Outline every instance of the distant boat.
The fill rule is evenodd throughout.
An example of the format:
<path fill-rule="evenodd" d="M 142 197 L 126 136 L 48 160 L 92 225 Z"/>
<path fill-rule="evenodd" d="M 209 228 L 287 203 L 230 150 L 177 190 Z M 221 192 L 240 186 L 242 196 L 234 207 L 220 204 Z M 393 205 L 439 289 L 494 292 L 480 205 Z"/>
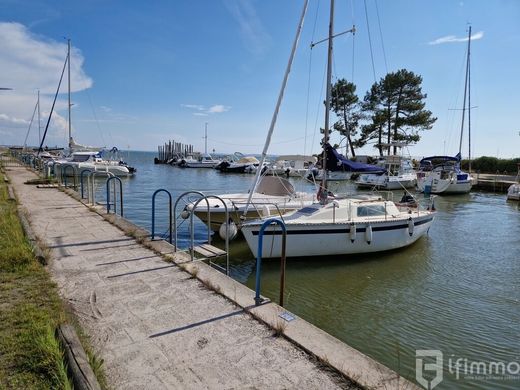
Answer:
<path fill-rule="evenodd" d="M 218 164 L 215 168 L 221 172 L 230 173 L 255 173 L 259 165 L 259 161 L 256 157 L 252 156 L 244 156 L 235 161 L 223 161 Z"/>
<path fill-rule="evenodd" d="M 433 221 L 435 212 L 418 208 L 399 208 L 394 202 L 373 196 L 364 196 L 336 199 L 330 196 L 327 187 L 327 175 L 324 174 L 318 194 L 319 202 L 282 216 L 286 231 L 286 241 L 285 256 L 292 257 L 325 256 L 377 252 L 400 248 L 410 245 L 426 234 Z M 331 148 L 328 142 L 332 67 L 332 55 L 334 0 L 331 0 L 331 15 L 328 38 L 327 85 L 323 147 L 323 169 L 328 168 L 326 151 Z M 267 258 L 280 257 L 282 253 L 282 230 L 277 225 L 265 228 L 262 251 L 262 256 Z M 257 220 L 242 224 L 242 232 L 252 253 L 257 253 L 259 245 L 259 231 L 265 221 Z"/>
<path fill-rule="evenodd" d="M 520 200 L 520 162 L 518 165 L 517 177 L 516 178 L 517 183 L 513 184 L 508 188 L 507 197 L 508 200 Z"/>
<path fill-rule="evenodd" d="M 420 169 L 417 173 L 417 188 L 422 192 L 436 194 L 458 194 L 469 193 L 472 187 L 473 179 L 471 176 L 471 106 L 470 83 L 470 58 L 471 36 L 471 25 L 469 28 L 467 52 L 466 67 L 465 84 L 459 147 L 459 152 L 455 157 L 445 156 L 435 156 L 423 158 L 420 163 Z M 468 112 L 469 166 L 469 173 L 465 172 L 461 170 L 461 163 L 462 141 L 463 140 L 465 115 L 466 111 Z"/>
<path fill-rule="evenodd" d="M 382 174 L 386 171 L 384 167 L 359 162 L 350 160 L 341 154 L 328 143 L 324 145 L 324 150 L 323 152 L 326 157 L 326 168 L 316 175 L 316 180 L 322 180 L 325 172 L 326 172 L 326 179 L 332 181 L 350 180 L 354 175 L 361 174 Z"/>
<path fill-rule="evenodd" d="M 195 168 L 214 168 L 221 163 L 221 160 L 212 159 L 214 158 L 209 154 L 204 154 L 197 158 L 193 156 L 188 156 L 185 158 L 181 158 L 177 163 L 178 167 Z"/>
<path fill-rule="evenodd" d="M 360 187 L 388 190 L 395 190 L 415 187 L 417 182 L 417 176 L 410 158 L 400 155 L 390 155 L 386 156 L 380 157 L 376 165 L 384 168 L 386 171 L 380 174 L 376 173 L 362 174 L 355 183 Z M 402 147 L 406 144 L 398 143 L 393 143 L 384 145 L 387 147 Z"/>
<path fill-rule="evenodd" d="M 281 155 L 283 156 L 278 156 L 274 163 L 267 167 L 265 171 L 265 175 L 273 175 L 291 177 L 296 177 L 305 178 L 313 168 L 317 162 L 317 158 L 315 156 L 293 155 Z"/>

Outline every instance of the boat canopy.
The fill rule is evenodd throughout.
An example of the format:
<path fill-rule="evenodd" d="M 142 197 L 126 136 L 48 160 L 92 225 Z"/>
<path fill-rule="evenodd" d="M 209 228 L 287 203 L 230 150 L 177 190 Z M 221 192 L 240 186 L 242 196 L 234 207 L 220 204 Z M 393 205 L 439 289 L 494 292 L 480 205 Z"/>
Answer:
<path fill-rule="evenodd" d="M 449 156 L 435 156 L 427 157 L 423 158 L 420 162 L 421 164 L 424 162 L 428 161 L 445 162 L 460 162 L 461 158 L 461 156 L 459 152 L 455 157 Z"/>
<path fill-rule="evenodd" d="M 237 163 L 240 164 L 259 164 L 259 162 L 257 158 L 253 156 L 246 156 L 248 157 L 243 157 L 238 160 Z"/>
<path fill-rule="evenodd" d="M 383 173 L 387 170 L 384 167 L 361 163 L 350 160 L 346 158 L 331 146 L 330 144 L 325 144 L 325 150 L 327 154 L 327 170 L 332 171 L 343 171 L 365 173 Z"/>

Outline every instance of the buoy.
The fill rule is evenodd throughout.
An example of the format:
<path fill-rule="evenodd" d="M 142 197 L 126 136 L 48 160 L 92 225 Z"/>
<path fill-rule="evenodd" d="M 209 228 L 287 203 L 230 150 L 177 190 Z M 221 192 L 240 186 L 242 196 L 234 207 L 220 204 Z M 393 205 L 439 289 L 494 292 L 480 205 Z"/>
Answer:
<path fill-rule="evenodd" d="M 372 228 L 370 224 L 368 224 L 365 231 L 365 238 L 368 244 L 370 245 L 372 240 Z"/>
<path fill-rule="evenodd" d="M 187 219 L 190 217 L 190 212 L 186 209 L 184 209 L 181 213 L 181 218 L 186 220 Z"/>
<path fill-rule="evenodd" d="M 226 222 L 225 222 L 221 224 L 221 225 L 219 229 L 219 234 L 221 238 L 225 240 L 226 238 L 226 225 L 227 227 L 228 240 L 233 240 L 236 236 L 238 232 L 238 230 L 236 225 L 232 219 L 230 218 L 227 224 Z"/>
<path fill-rule="evenodd" d="M 350 225 L 350 229 L 349 236 L 352 243 L 354 243 L 354 242 L 356 238 L 356 227 L 355 223 L 351 223 Z"/>
<path fill-rule="evenodd" d="M 412 236 L 414 231 L 414 223 L 411 217 L 410 219 L 409 217 L 408 222 L 408 232 L 409 236 Z"/>

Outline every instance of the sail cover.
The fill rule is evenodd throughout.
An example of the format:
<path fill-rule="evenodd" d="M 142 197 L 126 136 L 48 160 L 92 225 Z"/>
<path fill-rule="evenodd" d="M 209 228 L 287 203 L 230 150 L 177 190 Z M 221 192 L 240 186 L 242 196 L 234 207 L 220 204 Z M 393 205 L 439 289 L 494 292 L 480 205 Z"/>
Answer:
<path fill-rule="evenodd" d="M 327 154 L 327 170 L 332 171 L 343 171 L 365 173 L 383 173 L 387 170 L 383 167 L 367 164 L 352 161 L 346 158 L 336 150 L 329 144 L 325 144 L 325 151 Z"/>

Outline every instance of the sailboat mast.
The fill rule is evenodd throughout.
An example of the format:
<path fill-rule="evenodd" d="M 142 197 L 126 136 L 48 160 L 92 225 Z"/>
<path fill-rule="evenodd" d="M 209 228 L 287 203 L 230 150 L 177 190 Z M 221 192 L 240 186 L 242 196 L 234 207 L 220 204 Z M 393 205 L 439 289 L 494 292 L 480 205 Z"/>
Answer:
<path fill-rule="evenodd" d="M 471 35 L 471 26 L 469 26 L 468 45 L 467 65 L 468 77 L 468 154 L 469 166 L 468 168 L 470 174 L 471 172 L 471 76 L 470 57 Z"/>
<path fill-rule="evenodd" d="M 334 4 L 334 0 L 331 0 L 330 13 L 328 44 L 327 72 L 325 110 L 325 119 L 323 143 L 323 158 L 322 162 L 323 166 L 323 177 L 321 185 L 322 188 L 320 192 L 321 196 L 320 202 L 325 202 L 328 194 L 327 185 L 327 173 L 326 169 L 327 165 L 327 158 L 325 145 L 329 143 L 329 132 L 330 110 L 330 106 L 332 82 L 332 62 L 333 42 Z"/>
<path fill-rule="evenodd" d="M 71 83 L 70 54 L 70 39 L 68 39 L 68 52 L 67 56 L 68 66 L 68 125 L 69 147 L 69 151 L 72 147 L 71 126 Z"/>
<path fill-rule="evenodd" d="M 471 30 L 471 25 L 469 28 L 468 43 L 468 47 L 466 65 L 465 83 L 464 90 L 463 105 L 462 112 L 461 131 L 459 145 L 459 153 L 462 157 L 462 142 L 463 138 L 464 126 L 466 110 L 466 104 L 468 92 L 469 76 L 469 58 L 470 52 Z"/>
<path fill-rule="evenodd" d="M 38 112 L 38 120 L 39 138 L 39 144 L 41 141 L 41 129 L 40 112 L 40 90 L 38 90 L 37 106 Z"/>
<path fill-rule="evenodd" d="M 204 135 L 205 143 L 205 154 L 207 154 L 207 132 L 208 122 L 205 122 L 205 137 Z"/>

